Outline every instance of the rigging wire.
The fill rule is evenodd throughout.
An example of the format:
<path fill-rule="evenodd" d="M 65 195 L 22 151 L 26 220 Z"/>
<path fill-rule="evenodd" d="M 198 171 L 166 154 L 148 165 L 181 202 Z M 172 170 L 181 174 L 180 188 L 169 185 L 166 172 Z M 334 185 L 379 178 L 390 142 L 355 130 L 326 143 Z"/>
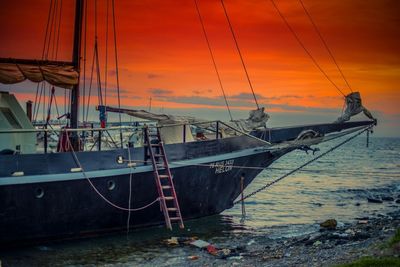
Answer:
<path fill-rule="evenodd" d="M 53 0 L 50 1 L 50 2 L 47 20 L 45 34 L 45 38 L 44 40 L 42 52 L 41 59 L 44 60 L 45 56 L 46 47 L 48 35 L 49 28 L 50 24 L 50 20 L 52 12 L 53 6 Z M 37 86 L 36 91 L 34 104 L 33 109 L 34 110 L 33 115 L 33 121 L 35 121 L 37 120 L 37 116 L 36 111 L 37 113 L 39 112 L 42 90 L 40 87 L 40 91 L 39 90 L 41 83 L 38 83 Z M 39 92 L 40 92 L 40 96 L 39 98 L 38 96 Z"/>
<path fill-rule="evenodd" d="M 62 15 L 62 0 L 60 0 L 60 7 L 58 21 L 57 37 L 56 46 L 55 59 L 59 58 L 58 57 L 59 46 L 60 36 L 61 23 Z"/>
<path fill-rule="evenodd" d="M 52 13 L 53 0 L 50 1 L 50 6 L 49 8 L 47 21 L 45 34 L 45 38 L 43 46 L 41 59 L 43 60 L 45 55 L 47 39 L 48 35 L 48 31 L 50 23 L 51 11 Z"/>
<path fill-rule="evenodd" d="M 119 74 L 118 62 L 117 45 L 116 25 L 115 12 L 115 2 L 116 1 L 112 0 L 112 13 L 113 23 L 114 43 L 114 48 L 116 72 L 117 93 L 118 101 L 118 106 L 119 110 L 121 108 L 120 93 Z M 121 147 L 123 148 L 123 144 L 122 129 L 121 113 L 118 113 L 119 116 L 120 132 Z"/>
<path fill-rule="evenodd" d="M 226 9 L 223 0 L 221 0 L 221 2 L 226 18 L 229 25 L 230 30 L 232 34 L 236 47 L 241 60 L 242 65 L 244 69 L 248 82 L 254 98 L 257 109 L 259 109 L 258 101 L 257 100 L 252 84 L 243 58 L 241 52 L 231 23 Z"/>
<path fill-rule="evenodd" d="M 88 110 L 88 105 L 87 107 L 85 106 L 86 102 L 86 72 L 87 52 L 87 6 L 88 1 L 85 1 L 84 14 L 84 47 L 83 66 L 83 79 L 82 106 L 82 122 L 84 123 L 88 120 L 86 119 L 85 121 L 85 111 L 86 107 Z"/>
<path fill-rule="evenodd" d="M 52 9 L 50 21 L 50 29 L 48 39 L 48 41 L 45 54 L 45 59 L 48 59 L 49 57 L 49 55 L 51 43 L 53 36 L 53 28 L 55 17 L 56 10 L 57 4 L 57 0 L 55 0 L 54 3 L 54 7 Z"/>
<path fill-rule="evenodd" d="M 49 52 L 50 54 L 50 46 L 51 48 L 51 54 L 50 58 L 53 59 L 54 59 L 55 55 L 56 45 L 55 46 L 57 35 L 56 26 L 58 23 L 58 5 L 59 1 L 57 0 L 55 2 L 55 6 L 53 14 L 53 21 L 51 27 L 51 34 L 52 32 L 51 40 L 48 47 Z M 50 91 L 50 87 L 49 85 L 49 89 Z"/>
<path fill-rule="evenodd" d="M 89 85 L 89 89 L 87 101 L 86 116 L 85 122 L 86 121 L 88 121 L 89 110 L 89 106 L 91 97 L 92 86 L 93 80 L 94 67 L 95 61 L 95 51 L 93 51 L 93 55 L 92 59 L 90 81 Z"/>
<path fill-rule="evenodd" d="M 306 162 L 295 169 L 292 170 L 278 178 L 266 184 L 260 188 L 250 193 L 238 200 L 233 203 L 235 205 L 248 198 L 264 190 L 287 177 L 309 165 L 319 159 L 331 152 L 337 149 L 343 145 L 347 143 L 363 133 L 370 130 L 373 126 L 369 125 L 357 133 L 336 145 L 319 155 Z"/>
<path fill-rule="evenodd" d="M 205 39 L 207 43 L 210 54 L 214 67 L 223 95 L 231 121 L 233 121 L 233 118 L 230 109 L 222 82 L 220 76 L 215 60 L 207 34 L 201 14 L 199 8 L 197 1 L 198 0 L 194 0 L 199 20 L 201 24 Z"/>
<path fill-rule="evenodd" d="M 108 37 L 109 11 L 109 0 L 107 0 L 106 3 L 106 25 L 105 48 L 105 64 L 104 89 L 104 93 L 105 97 L 104 101 L 104 105 L 107 105 L 107 86 L 108 68 Z"/>
<path fill-rule="evenodd" d="M 274 0 L 270 0 L 272 4 L 286 25 L 297 41 L 306 53 L 311 59 L 315 65 L 326 78 L 344 97 L 346 96 L 338 86 L 331 80 L 327 74 L 321 67 L 309 51 L 305 46 L 299 37 L 294 30 L 290 25 L 276 4 Z"/>
<path fill-rule="evenodd" d="M 353 91 L 350 85 L 344 75 L 335 58 L 333 55 L 332 51 L 329 48 L 319 29 L 312 18 L 311 15 L 306 8 L 302 0 L 299 0 L 300 3 L 305 13 L 309 19 L 314 28 L 329 54 L 335 64 L 343 79 L 347 85 L 351 92 L 353 92 Z"/>
<path fill-rule="evenodd" d="M 103 105 L 103 97 L 101 83 L 100 65 L 99 60 L 98 48 L 97 37 L 95 40 L 95 45 L 94 49 L 95 53 L 94 54 L 95 58 L 96 70 L 97 83 L 98 89 L 98 94 L 99 104 L 102 105 Z"/>

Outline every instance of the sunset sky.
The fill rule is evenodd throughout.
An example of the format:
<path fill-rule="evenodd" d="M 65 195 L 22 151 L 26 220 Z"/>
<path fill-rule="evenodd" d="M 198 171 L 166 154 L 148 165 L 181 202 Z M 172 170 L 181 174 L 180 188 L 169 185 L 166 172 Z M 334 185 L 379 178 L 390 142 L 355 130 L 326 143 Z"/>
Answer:
<path fill-rule="evenodd" d="M 183 115 L 187 114 L 203 118 L 229 120 L 222 94 L 196 11 L 194 0 L 153 0 L 139 1 L 115 0 L 120 83 L 123 106 L 139 109 L 148 109 L 150 96 L 152 100 L 152 111 Z M 225 5 L 238 41 L 249 75 L 259 102 L 271 114 L 270 126 L 333 121 L 340 115 L 343 104 L 343 96 L 330 84 L 313 63 L 288 29 L 269 0 L 224 0 Z M 377 136 L 400 136 L 400 1 L 394 0 L 302 0 L 314 20 L 353 90 L 361 93 L 364 105 L 378 118 Z M 199 7 L 234 118 L 246 118 L 249 110 L 255 107 L 242 65 L 219 0 L 198 0 Z M 14 0 L 0 2 L 0 57 L 41 59 L 50 0 Z M 330 77 L 346 94 L 350 92 L 303 10 L 299 0 L 274 0 L 307 48 Z M 70 61 L 72 52 L 73 13 L 74 1 L 62 1 L 61 30 L 58 59 Z M 99 51 L 102 81 L 105 75 L 106 0 L 98 0 L 97 5 Z M 111 15 L 109 19 L 108 83 L 107 104 L 116 105 L 116 83 Z M 94 28 L 94 0 L 89 0 L 88 5 L 87 62 L 87 81 L 89 77 L 93 52 Z M 36 85 L 27 81 L 18 85 L 0 85 L 0 90 L 16 93 L 21 101 L 34 100 Z M 91 105 L 98 105 L 97 89 L 93 89 Z M 60 89 L 57 94 L 59 104 L 63 103 L 64 90 Z"/>

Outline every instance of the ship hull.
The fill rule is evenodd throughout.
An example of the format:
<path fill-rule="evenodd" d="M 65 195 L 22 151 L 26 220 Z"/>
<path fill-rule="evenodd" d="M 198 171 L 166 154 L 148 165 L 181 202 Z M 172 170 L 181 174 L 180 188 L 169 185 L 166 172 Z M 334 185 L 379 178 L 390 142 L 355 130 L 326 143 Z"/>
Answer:
<path fill-rule="evenodd" d="M 1 218 L 0 223 L 0 246 L 8 246 L 66 238 L 77 238 L 87 235 L 95 235 L 107 232 L 126 230 L 129 216 L 129 228 L 136 228 L 165 224 L 164 218 L 158 202 L 154 202 L 158 196 L 151 164 L 143 164 L 130 168 L 99 169 L 94 162 L 89 160 L 90 156 L 83 152 L 75 154 L 83 169 L 75 173 L 59 173 L 48 166 L 46 172 L 42 169 L 49 161 L 38 163 L 42 168 L 35 167 L 32 161 L 28 165 L 35 169 L 36 175 L 20 177 L 0 177 Z M 242 175 L 245 187 L 266 167 L 288 151 L 273 153 L 269 150 L 256 147 L 233 151 L 225 144 L 213 147 L 221 152 L 213 155 L 208 149 L 199 150 L 200 155 L 205 153 L 210 155 L 197 157 L 185 156 L 169 162 L 182 215 L 184 220 L 217 214 L 233 206 L 233 202 L 240 193 Z M 124 150 L 103 152 L 108 157 L 99 155 L 97 161 L 101 162 L 103 158 L 113 159 L 122 154 L 127 158 L 130 151 Z M 68 168 L 74 165 L 71 153 L 60 153 L 41 157 L 65 157 L 64 163 Z M 146 208 L 129 212 L 122 209 L 139 209 L 153 202 L 155 203 Z M 133 157 L 141 157 L 139 148 Z M 180 149 L 171 147 L 173 152 Z M 129 196 L 131 192 L 131 201 L 129 206 Z M 230 151 L 225 153 L 220 149 Z M 60 164 L 60 160 L 53 164 Z"/>

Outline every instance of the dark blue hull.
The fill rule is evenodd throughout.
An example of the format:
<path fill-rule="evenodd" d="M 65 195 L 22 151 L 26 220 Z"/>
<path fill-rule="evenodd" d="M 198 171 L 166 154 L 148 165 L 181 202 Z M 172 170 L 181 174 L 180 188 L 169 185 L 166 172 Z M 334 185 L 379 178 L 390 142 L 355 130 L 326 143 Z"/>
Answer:
<path fill-rule="evenodd" d="M 53 239 L 74 238 L 107 232 L 124 230 L 127 226 L 128 212 L 111 206 L 93 188 L 81 172 L 71 173 L 71 168 L 77 166 L 70 152 L 44 155 L 13 155 L 0 158 L 2 164 L 8 162 L 8 168 L 1 167 L 3 177 L 0 177 L 0 217 L 0 245 L 5 246 Z M 233 143 L 221 140 L 206 142 L 202 142 L 198 158 L 190 154 L 194 146 L 199 143 L 173 145 L 167 146 L 167 152 L 170 156 L 170 166 L 181 210 L 184 220 L 217 214 L 231 207 L 240 193 L 240 177 L 245 176 L 245 187 L 265 168 L 287 151 L 274 154 L 268 151 L 260 151 L 260 144 L 245 142 L 239 137 Z M 133 169 L 119 166 L 115 159 L 120 155 L 128 159 L 127 150 L 121 150 L 98 152 L 83 152 L 77 153 L 85 173 L 101 195 L 117 206 L 128 208 L 130 175 L 132 179 L 132 188 L 131 209 L 146 206 L 158 197 L 151 165 L 139 164 Z M 144 210 L 131 212 L 130 227 L 135 228 L 164 224 L 164 217 L 157 202 Z M 25 175 L 21 177 L 4 176 L 5 169 L 12 170 L 18 167 Z M 143 160 L 142 148 L 131 150 L 132 158 Z M 239 166 L 252 166 L 261 168 L 243 168 Z M 237 146 L 250 148 L 238 150 Z M 35 156 L 42 159 L 35 162 Z M 63 169 L 63 173 L 56 169 Z M 179 150 L 183 153 L 175 153 Z"/>

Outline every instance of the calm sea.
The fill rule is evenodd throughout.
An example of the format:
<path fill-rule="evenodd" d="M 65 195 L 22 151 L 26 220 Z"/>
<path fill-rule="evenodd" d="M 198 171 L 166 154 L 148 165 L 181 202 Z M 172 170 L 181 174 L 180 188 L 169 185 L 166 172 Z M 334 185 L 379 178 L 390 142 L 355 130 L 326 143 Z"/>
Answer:
<path fill-rule="evenodd" d="M 161 240 L 174 236 L 193 236 L 221 246 L 229 246 L 234 237 L 246 235 L 250 241 L 251 237 L 263 235 L 272 238 L 300 235 L 318 230 L 318 223 L 329 218 L 334 218 L 340 222 L 345 223 L 354 221 L 356 217 L 373 216 L 381 216 L 391 211 L 400 209 L 400 205 L 390 201 L 380 204 L 368 203 L 367 197 L 391 196 L 395 199 L 400 198 L 400 138 L 371 138 L 367 149 L 365 137 L 360 137 L 308 166 L 302 171 L 296 173 L 246 201 L 246 220 L 242 220 L 241 207 L 238 205 L 220 215 L 187 222 L 185 232 L 170 232 L 161 227 L 104 237 L 37 246 L 0 253 L 3 266 L 124 266 L 146 265 L 151 266 L 186 265 L 188 256 L 198 253 L 192 247 L 166 247 Z M 246 190 L 247 194 L 259 188 L 269 181 L 275 179 L 312 158 L 312 154 L 307 155 L 304 151 L 296 151 L 283 157 L 268 169 L 262 172 Z M 321 153 L 340 140 L 319 145 Z"/>

